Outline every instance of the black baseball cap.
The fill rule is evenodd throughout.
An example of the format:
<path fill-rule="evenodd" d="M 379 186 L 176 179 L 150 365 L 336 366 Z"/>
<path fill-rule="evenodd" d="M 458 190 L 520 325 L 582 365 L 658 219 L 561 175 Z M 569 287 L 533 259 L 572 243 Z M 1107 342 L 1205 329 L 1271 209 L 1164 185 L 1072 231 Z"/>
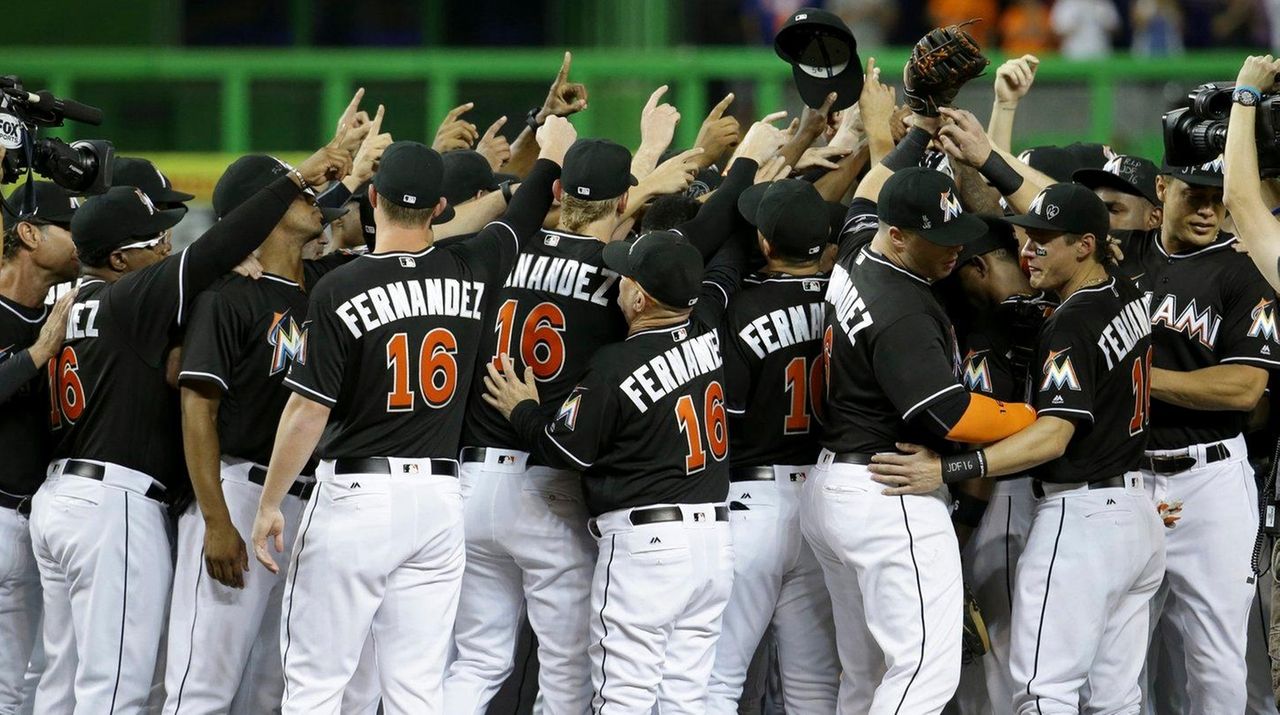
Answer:
<path fill-rule="evenodd" d="M 892 174 L 882 188 L 877 201 L 877 213 L 880 220 L 888 225 L 915 231 L 934 244 L 945 246 L 961 246 L 982 236 L 987 230 L 986 224 L 975 215 L 965 212 L 960 204 L 958 188 L 952 178 L 938 171 L 921 167 L 909 167 Z"/>
<path fill-rule="evenodd" d="M 150 198 L 139 188 L 127 186 L 114 186 L 102 194 L 88 198 L 76 211 L 71 222 L 72 238 L 81 255 L 116 249 L 137 239 L 155 237 L 179 223 L 185 213 L 185 209 L 158 209 Z"/>
<path fill-rule="evenodd" d="M 957 266 L 963 265 L 978 257 L 999 249 L 1009 250 L 1016 256 L 1018 249 L 1017 239 L 1010 224 L 1001 217 L 985 216 L 978 217 L 986 224 L 987 229 L 986 233 L 964 246 L 957 260 Z"/>
<path fill-rule="evenodd" d="M 614 241 L 604 247 L 602 256 L 606 265 L 620 274 L 636 281 L 649 295 L 669 307 L 680 309 L 691 307 L 697 302 L 704 268 L 702 257 L 698 250 L 681 235 L 672 231 L 651 231 L 631 241 Z"/>
<path fill-rule="evenodd" d="M 831 228 L 830 215 L 826 203 L 811 183 L 797 179 L 783 179 L 767 183 L 756 184 L 743 191 L 738 200 L 739 213 L 750 223 L 772 244 L 783 250 L 785 254 L 797 257 L 817 257 L 828 240 Z"/>
<path fill-rule="evenodd" d="M 1091 234 L 1101 240 L 1108 236 L 1110 224 L 1109 212 L 1101 199 L 1090 189 L 1080 184 L 1063 182 L 1050 185 L 1041 191 L 1032 202 L 1027 214 L 1004 218 L 1008 223 L 1030 229 L 1082 235 Z"/>
<path fill-rule="evenodd" d="M 372 182 L 380 198 L 402 207 L 418 209 L 432 209 L 444 194 L 444 167 L 442 158 L 439 153 L 419 142 L 403 140 L 393 142 L 384 152 Z M 432 221 L 436 224 L 445 223 L 454 217 L 454 207 L 447 204 L 442 214 Z"/>
<path fill-rule="evenodd" d="M 1089 168 L 1100 169 L 1116 154 L 1109 146 L 1096 143 L 1083 143 L 1077 142 L 1063 146 L 1043 146 L 1030 148 L 1022 152 L 1018 158 L 1036 170 L 1059 182 L 1071 181 L 1073 175 L 1077 170 Z"/>
<path fill-rule="evenodd" d="M 587 138 L 576 140 L 566 153 L 560 180 L 564 194 L 588 201 L 600 201 L 616 198 L 638 183 L 630 170 L 632 155 L 626 147 L 608 140 Z"/>
<path fill-rule="evenodd" d="M 831 92 L 838 93 L 832 110 L 842 110 L 857 102 L 863 87 L 863 69 L 854 36 L 842 19 L 829 11 L 815 8 L 802 8 L 793 12 L 775 36 L 774 47 L 776 54 L 791 65 L 798 92 L 807 106 L 819 109 Z"/>
<path fill-rule="evenodd" d="M 5 226 L 12 226 L 21 221 L 39 224 L 51 224 L 68 227 L 82 199 L 66 191 L 52 182 L 32 180 L 21 185 L 4 200 L 3 215 Z M 27 202 L 34 191 L 34 208 L 28 212 Z"/>
<path fill-rule="evenodd" d="M 118 156 L 114 158 L 112 170 L 112 184 L 119 186 L 131 186 L 142 189 L 152 201 L 158 205 L 184 203 L 194 199 L 194 195 L 173 189 L 171 181 L 149 160 L 143 158 Z"/>
<path fill-rule="evenodd" d="M 272 183 L 292 170 L 291 166 L 280 160 L 265 154 L 254 154 L 240 157 L 226 169 L 215 186 L 213 194 L 213 205 L 217 219 L 225 218 L 229 213 Z M 327 224 L 347 213 L 347 208 L 335 208 L 319 207 L 323 217 L 323 223 Z M 309 189 L 305 190 L 314 198 L 314 193 Z"/>
<path fill-rule="evenodd" d="M 1156 179 L 1159 172 L 1155 164 L 1146 158 L 1130 155 L 1117 155 L 1106 163 L 1101 169 L 1088 168 L 1076 170 L 1072 176 L 1072 180 L 1092 190 L 1105 187 L 1143 198 L 1158 207 L 1161 203 L 1156 194 Z"/>
<path fill-rule="evenodd" d="M 1222 156 L 1208 162 L 1196 166 L 1182 167 L 1172 167 L 1166 162 L 1163 167 L 1161 173 L 1172 178 L 1180 180 L 1190 185 L 1214 187 L 1220 188 L 1224 186 L 1224 166 Z"/>
<path fill-rule="evenodd" d="M 492 191 L 499 189 L 499 182 L 487 159 L 477 151 L 469 149 L 460 149 L 445 153 L 441 156 L 444 170 L 444 195 L 450 205 L 457 205 L 473 198 L 479 190 Z"/>

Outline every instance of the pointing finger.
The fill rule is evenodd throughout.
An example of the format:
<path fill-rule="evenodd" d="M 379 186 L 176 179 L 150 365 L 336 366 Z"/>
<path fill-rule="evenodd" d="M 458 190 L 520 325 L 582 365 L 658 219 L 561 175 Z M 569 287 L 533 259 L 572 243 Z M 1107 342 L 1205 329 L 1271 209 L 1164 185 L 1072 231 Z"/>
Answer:
<path fill-rule="evenodd" d="M 380 133 L 381 125 L 384 117 L 385 109 L 384 105 L 380 104 L 374 118 L 371 123 L 365 141 L 369 142 L 372 138 L 375 142 Z"/>
<path fill-rule="evenodd" d="M 651 113 L 657 106 L 661 98 L 668 90 L 669 86 L 664 84 L 652 92 L 643 110 L 645 114 Z"/>
<path fill-rule="evenodd" d="M 776 121 L 786 118 L 788 114 L 785 110 L 769 113 L 759 121 L 764 124 L 771 124 Z"/>
<path fill-rule="evenodd" d="M 873 57 L 869 57 L 867 61 L 866 70 L 865 74 L 867 78 L 873 79 L 878 76 L 874 72 L 876 68 L 876 59 Z"/>
<path fill-rule="evenodd" d="M 354 94 L 348 105 L 344 110 L 341 116 L 340 122 L 345 123 L 349 123 L 355 116 L 358 110 L 359 105 L 365 93 L 365 89 L 361 86 Z"/>
<path fill-rule="evenodd" d="M 563 84 L 567 79 L 572 59 L 570 51 L 565 51 L 561 66 L 556 78 L 556 84 Z"/>
<path fill-rule="evenodd" d="M 714 106 L 708 116 L 709 119 L 719 119 L 733 101 L 735 97 L 734 93 L 730 93 Z"/>
<path fill-rule="evenodd" d="M 507 117 L 503 115 L 490 125 L 490 126 L 486 131 L 482 140 L 492 139 L 505 124 L 507 121 Z"/>
<path fill-rule="evenodd" d="M 445 121 L 454 121 L 462 114 L 468 111 L 474 107 L 474 103 L 468 102 L 451 109 L 446 116 Z"/>

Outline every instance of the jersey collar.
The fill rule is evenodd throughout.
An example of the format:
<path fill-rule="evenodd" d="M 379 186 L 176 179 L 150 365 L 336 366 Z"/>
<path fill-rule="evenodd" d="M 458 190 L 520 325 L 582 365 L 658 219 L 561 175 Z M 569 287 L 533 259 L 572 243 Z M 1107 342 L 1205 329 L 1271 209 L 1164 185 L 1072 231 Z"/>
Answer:
<path fill-rule="evenodd" d="M 645 335 L 667 333 L 675 333 L 676 331 L 683 330 L 687 331 L 690 325 L 690 320 L 686 320 L 679 324 L 649 329 L 634 333 L 628 336 L 625 340 L 628 340 Z"/>
<path fill-rule="evenodd" d="M 44 320 L 48 313 L 49 307 L 42 304 L 39 315 L 33 316 L 24 311 L 32 311 L 34 310 L 16 303 L 0 295 L 0 306 L 12 313 L 25 323 L 32 324 L 37 324 Z"/>
<path fill-rule="evenodd" d="M 1160 238 L 1159 232 L 1156 232 L 1153 239 L 1157 249 L 1163 256 L 1169 259 L 1174 260 L 1189 258 L 1220 250 L 1224 248 L 1229 247 L 1238 242 L 1238 238 L 1233 235 L 1220 233 L 1215 242 L 1203 247 L 1190 251 L 1171 254 L 1167 252 Z M 1224 240 L 1223 236 L 1228 236 Z"/>
<path fill-rule="evenodd" d="M 869 247 L 865 247 L 861 250 L 866 257 L 906 276 L 927 286 L 932 285 L 930 281 L 909 270 L 901 267 L 889 261 L 881 255 L 874 251 Z"/>
<path fill-rule="evenodd" d="M 301 288 L 300 284 L 292 280 L 274 274 L 263 272 L 262 278 L 287 285 L 292 287 Z"/>
<path fill-rule="evenodd" d="M 1068 301 L 1074 298 L 1078 295 L 1086 293 L 1101 292 L 1115 289 L 1116 279 L 1113 275 L 1108 280 L 1101 284 L 1094 286 L 1078 290 L 1061 301 L 1058 306 L 1060 308 L 1066 305 Z"/>
<path fill-rule="evenodd" d="M 434 244 L 421 251 L 417 252 L 400 251 L 381 253 L 366 253 L 358 257 L 363 257 L 375 259 L 379 259 L 405 257 L 422 257 L 436 249 Z"/>

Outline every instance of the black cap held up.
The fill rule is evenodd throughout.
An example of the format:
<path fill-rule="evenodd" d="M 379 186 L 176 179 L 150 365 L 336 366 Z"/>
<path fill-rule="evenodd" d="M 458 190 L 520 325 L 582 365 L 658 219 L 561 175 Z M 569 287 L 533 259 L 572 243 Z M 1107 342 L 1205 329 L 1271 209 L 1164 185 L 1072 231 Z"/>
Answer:
<path fill-rule="evenodd" d="M 607 266 L 622 275 L 633 279 L 652 297 L 669 307 L 680 309 L 691 307 L 697 302 L 704 268 L 701 253 L 680 234 L 670 231 L 652 231 L 632 241 L 615 241 L 605 245 L 602 256 Z"/>
<path fill-rule="evenodd" d="M 255 154 L 241 157 L 231 164 L 224 172 L 215 186 L 213 194 L 213 205 L 216 217 L 221 219 L 269 185 L 293 169 L 290 165 L 280 160 L 265 154 Z M 323 224 L 327 224 L 347 213 L 347 209 L 322 207 Z M 306 192 L 314 198 L 314 192 L 307 188 Z"/>
<path fill-rule="evenodd" d="M 1091 189 L 1109 188 L 1143 198 L 1158 207 L 1161 203 L 1157 197 L 1156 179 L 1159 172 L 1155 164 L 1145 158 L 1129 155 L 1117 155 L 1100 169 L 1089 168 L 1076 170 L 1072 176 L 1072 180 Z"/>
<path fill-rule="evenodd" d="M 138 188 L 126 186 L 114 186 L 104 193 L 87 199 L 75 213 L 71 223 L 72 238 L 80 254 L 91 254 L 120 247 L 137 239 L 154 237 L 177 224 L 185 213 L 185 209 L 157 209 L 149 197 Z"/>
<path fill-rule="evenodd" d="M 840 17 L 830 12 L 815 8 L 802 8 L 795 11 L 777 33 L 774 44 L 776 54 L 791 65 L 798 92 L 807 106 L 818 109 L 831 91 L 838 94 L 832 110 L 842 110 L 857 102 L 864 83 L 863 71 L 854 36 Z"/>
<path fill-rule="evenodd" d="M 578 139 L 566 152 L 560 181 L 565 195 L 587 201 L 600 201 L 616 198 L 638 183 L 630 170 L 632 155 L 626 147 L 605 139 Z"/>
<path fill-rule="evenodd" d="M 738 208 L 743 217 L 760 231 L 763 236 L 786 256 L 798 258 L 817 258 L 828 241 L 831 227 L 828 206 L 811 183 L 796 179 L 784 179 L 750 186 L 738 198 Z"/>
<path fill-rule="evenodd" d="M 1030 229 L 1077 235 L 1091 234 L 1100 240 L 1108 236 L 1110 224 L 1109 212 L 1101 199 L 1091 190 L 1083 185 L 1072 183 L 1056 183 L 1045 188 L 1033 199 L 1027 214 L 1005 218 L 1008 223 Z"/>
<path fill-rule="evenodd" d="M 1170 177 L 1191 185 L 1213 187 L 1224 187 L 1224 163 L 1221 156 L 1211 161 L 1200 165 L 1187 167 L 1172 167 L 1166 163 L 1161 172 Z"/>
<path fill-rule="evenodd" d="M 444 167 L 441 155 L 422 143 L 410 141 L 394 141 L 384 152 L 372 182 L 380 200 L 384 199 L 402 207 L 417 209 L 432 209 L 443 195 L 444 179 Z M 442 215 L 433 220 L 435 224 L 444 223 L 452 219 L 454 214 L 453 207 L 447 205 Z"/>
<path fill-rule="evenodd" d="M 69 225 L 76 210 L 83 200 L 71 194 L 52 182 L 33 180 L 19 186 L 12 194 L 5 198 L 3 214 L 5 227 L 16 225 L 20 221 L 26 221 L 38 224 L 53 224 L 65 227 Z M 28 207 L 28 202 L 34 190 L 34 204 Z"/>
<path fill-rule="evenodd" d="M 132 186 L 141 189 L 158 206 L 163 207 L 167 204 L 185 203 L 194 199 L 193 195 L 173 189 L 171 181 L 149 160 L 143 158 L 118 156 L 114 159 L 112 173 L 112 184 L 119 186 Z"/>
<path fill-rule="evenodd" d="M 965 212 L 960 203 L 958 190 L 952 178 L 938 171 L 921 167 L 911 167 L 896 172 L 886 181 L 878 197 L 877 212 L 879 219 L 888 225 L 915 231 L 934 244 L 945 246 L 961 246 L 982 236 L 987 230 L 986 224 L 976 216 Z"/>

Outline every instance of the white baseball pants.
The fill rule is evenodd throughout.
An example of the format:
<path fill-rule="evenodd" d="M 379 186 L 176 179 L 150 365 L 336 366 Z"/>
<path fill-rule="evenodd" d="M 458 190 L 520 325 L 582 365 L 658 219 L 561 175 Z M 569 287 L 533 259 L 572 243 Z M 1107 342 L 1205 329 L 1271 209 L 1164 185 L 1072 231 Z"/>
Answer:
<path fill-rule="evenodd" d="M 467 553 L 455 630 L 456 659 L 450 664 L 444 685 L 446 710 L 451 715 L 485 714 L 489 703 L 514 669 L 514 656 L 521 621 L 526 611 L 538 643 L 539 685 L 545 715 L 579 715 L 587 710 L 591 697 L 590 662 L 587 656 L 590 611 L 583 606 L 589 599 L 597 549 L 587 529 L 588 516 L 578 472 L 527 465 L 528 453 L 486 447 L 484 462 L 463 462 L 461 474 Z"/>
<path fill-rule="evenodd" d="M 50 475 L 33 499 L 31 537 L 44 595 L 43 639 L 47 661 L 36 695 L 34 711 L 43 715 L 91 715 L 144 713 L 153 683 L 166 616 L 172 578 L 172 563 L 165 505 L 143 495 L 154 483 L 151 476 L 113 464 L 105 464 L 103 481 L 63 473 L 64 459 L 51 464 Z"/>
<path fill-rule="evenodd" d="M 28 518 L 14 509 L 0 507 L 0 645 L 0 711 L 0 715 L 15 715 L 26 698 L 25 676 L 38 633 L 42 599 L 38 570 L 32 548 Z"/>
<path fill-rule="evenodd" d="M 735 554 L 733 588 L 725 610 L 709 687 L 706 712 L 711 715 L 736 715 L 751 661 L 767 628 L 772 622 L 786 711 L 798 715 L 834 714 L 840 667 L 836 651 L 831 602 L 818 561 L 800 533 L 799 508 L 801 491 L 810 466 L 776 466 L 759 468 L 769 479 L 733 481 L 729 490 L 730 522 Z"/>
<path fill-rule="evenodd" d="M 1198 460 L 1195 467 L 1173 475 L 1143 472 L 1148 494 L 1154 503 L 1181 504 L 1180 519 L 1164 532 L 1167 567 L 1164 582 L 1153 603 L 1152 619 L 1161 618 L 1180 634 L 1181 653 L 1185 659 L 1185 702 L 1189 712 L 1209 714 L 1245 712 L 1246 700 L 1248 619 L 1255 595 L 1251 559 L 1258 522 L 1257 488 L 1242 435 L 1224 442 L 1231 457 L 1214 463 L 1205 463 L 1205 445 L 1196 445 L 1186 450 L 1148 452 L 1155 457 L 1188 454 Z"/>
<path fill-rule="evenodd" d="M 978 528 L 973 533 L 962 556 L 965 579 L 980 607 L 990 640 L 990 650 L 982 660 L 987 707 L 976 711 L 1006 715 L 1012 712 L 1012 695 L 1015 689 L 1010 669 L 1011 618 L 1016 567 L 1028 537 L 1036 501 L 1032 494 L 1030 477 L 997 481 Z"/>
<path fill-rule="evenodd" d="M 1089 489 L 1080 485 L 1043 484 L 1045 496 L 1038 500 L 1028 541 L 1017 565 L 1013 621 L 1011 669 L 1018 688 L 1014 694 L 1014 710 L 1021 715 L 1056 715 L 1060 713 L 1137 713 L 1140 703 L 1139 680 L 1146 652 L 1150 601 L 1163 578 L 1165 559 L 1161 523 L 1136 471 L 1124 476 L 1126 486 Z"/>
<path fill-rule="evenodd" d="M 617 510 L 602 515 L 592 522 L 600 551 L 592 581 L 590 647 L 593 715 L 648 715 L 655 710 L 665 715 L 702 715 L 724 608 L 732 586 L 734 553 L 728 521 L 717 520 L 716 511 L 724 505 L 700 504 L 696 505 L 665 505 L 680 512 L 680 520 L 640 523 L 661 506 Z"/>
<path fill-rule="evenodd" d="M 252 562 L 243 589 L 230 588 L 209 577 L 204 560 L 205 522 L 197 502 L 178 519 L 178 554 L 170 612 L 164 715 L 211 715 L 228 712 L 255 715 L 270 712 L 281 704 L 283 688 L 278 635 L 285 579 Z M 224 459 L 221 466 L 222 490 L 233 523 L 251 551 L 249 540 L 263 487 L 248 480 L 253 463 Z M 284 541 L 288 550 L 293 543 L 306 501 L 287 494 L 280 507 L 285 519 Z"/>
<path fill-rule="evenodd" d="M 801 527 L 822 568 L 832 601 L 839 657 L 842 667 L 837 714 L 844 715 L 909 713 L 923 715 L 940 713 L 956 691 L 960 675 L 963 621 L 963 590 L 958 546 L 950 518 L 946 490 L 923 496 L 885 497 L 884 486 L 873 481 L 866 466 L 835 462 L 832 452 L 823 450 L 802 491 Z"/>
<path fill-rule="evenodd" d="M 388 458 L 391 474 L 335 474 L 333 461 L 322 461 L 317 471 L 318 485 L 304 513 L 287 574 L 280 631 L 285 684 L 284 715 L 338 715 L 343 692 L 356 670 L 367 638 L 372 639 L 384 710 L 389 715 L 435 715 L 443 712 L 442 679 L 452 633 L 465 557 L 460 496 L 457 477 L 432 474 L 431 460 Z"/>

